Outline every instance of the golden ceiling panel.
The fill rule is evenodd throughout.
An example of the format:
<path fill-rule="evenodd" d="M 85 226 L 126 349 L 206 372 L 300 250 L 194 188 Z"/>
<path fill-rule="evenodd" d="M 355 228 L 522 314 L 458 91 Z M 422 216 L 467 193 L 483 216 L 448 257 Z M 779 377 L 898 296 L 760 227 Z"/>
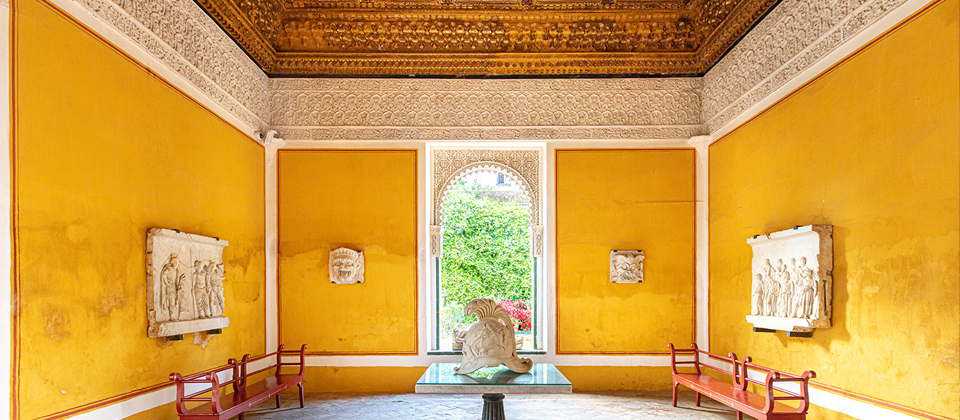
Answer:
<path fill-rule="evenodd" d="M 626 74 L 661 75 L 703 74 L 778 0 L 431 0 L 338 1 L 334 0 L 197 0 L 269 75 L 382 75 L 581 75 Z"/>

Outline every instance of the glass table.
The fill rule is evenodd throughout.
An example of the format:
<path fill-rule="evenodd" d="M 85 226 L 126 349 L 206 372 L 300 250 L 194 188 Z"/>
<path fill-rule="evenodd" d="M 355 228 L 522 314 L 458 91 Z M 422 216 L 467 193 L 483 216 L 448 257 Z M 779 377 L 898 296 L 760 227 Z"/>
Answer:
<path fill-rule="evenodd" d="M 522 374 L 513 372 L 503 366 L 495 368 L 484 368 L 466 375 L 457 374 L 453 370 L 459 363 L 433 363 L 416 383 L 415 393 L 481 394 L 484 402 L 482 420 L 504 420 L 503 402 L 504 394 L 572 394 L 572 385 L 553 364 L 535 364 L 530 372 Z"/>

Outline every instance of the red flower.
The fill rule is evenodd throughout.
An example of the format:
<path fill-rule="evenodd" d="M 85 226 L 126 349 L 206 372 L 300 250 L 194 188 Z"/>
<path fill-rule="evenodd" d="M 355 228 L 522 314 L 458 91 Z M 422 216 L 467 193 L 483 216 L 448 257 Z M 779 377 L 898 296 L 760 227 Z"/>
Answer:
<path fill-rule="evenodd" d="M 514 301 L 506 300 L 499 302 L 500 306 L 504 309 L 513 320 L 519 331 L 531 331 L 531 312 L 529 300 L 525 299 L 519 299 Z"/>

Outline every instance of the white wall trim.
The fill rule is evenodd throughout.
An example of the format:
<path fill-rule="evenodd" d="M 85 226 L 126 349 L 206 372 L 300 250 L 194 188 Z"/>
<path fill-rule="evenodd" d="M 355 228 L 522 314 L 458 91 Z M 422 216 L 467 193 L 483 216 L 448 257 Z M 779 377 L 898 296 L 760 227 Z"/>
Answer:
<path fill-rule="evenodd" d="M 696 164 L 696 317 L 697 323 L 696 340 L 699 347 L 705 351 L 709 351 L 709 250 L 709 160 L 708 156 L 709 146 L 712 140 L 712 136 L 698 136 L 690 139 L 689 144 L 697 149 Z"/>
<path fill-rule="evenodd" d="M 0 167 L 0 184 L 3 191 L 0 195 L 0 272 L 5 284 L 0 290 L 0 323 L 0 358 L 3 362 L 0 368 L 0 378 L 9 378 L 0 382 L 0 395 L 12 396 L 11 380 L 12 376 L 11 367 L 13 362 L 12 335 L 13 310 L 17 302 L 13 302 L 12 255 L 13 239 L 11 225 L 12 206 L 10 138 L 11 132 L 11 111 L 12 99 L 11 95 L 10 52 L 10 37 L 11 9 L 9 1 L 3 0 L 0 3 L 0 95 L 3 99 L 0 108 Z M 12 417 L 10 404 L 0 403 L 0 418 L 7 419 Z"/>

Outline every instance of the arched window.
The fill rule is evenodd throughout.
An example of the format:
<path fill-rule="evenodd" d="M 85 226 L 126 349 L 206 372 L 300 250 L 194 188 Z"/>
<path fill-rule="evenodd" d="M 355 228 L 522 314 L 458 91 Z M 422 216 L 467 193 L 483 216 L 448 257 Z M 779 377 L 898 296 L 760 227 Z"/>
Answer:
<path fill-rule="evenodd" d="M 435 170 L 443 165 L 434 165 L 434 214 L 431 228 L 432 318 L 432 351 L 458 351 L 462 342 L 456 332 L 465 330 L 475 319 L 463 315 L 463 307 L 474 298 L 491 298 L 499 302 L 514 320 L 518 346 L 523 350 L 536 350 L 541 348 L 539 305 L 542 286 L 538 284 L 542 243 L 542 228 L 539 224 L 539 198 L 538 177 L 529 182 L 529 165 L 526 176 L 517 170 L 500 153 L 498 161 L 479 158 L 491 156 L 489 151 L 469 151 L 475 154 L 464 159 L 464 151 L 457 151 L 456 157 L 470 162 L 461 161 L 455 170 Z M 528 159 L 531 152 L 539 160 L 539 151 L 522 150 Z"/>

